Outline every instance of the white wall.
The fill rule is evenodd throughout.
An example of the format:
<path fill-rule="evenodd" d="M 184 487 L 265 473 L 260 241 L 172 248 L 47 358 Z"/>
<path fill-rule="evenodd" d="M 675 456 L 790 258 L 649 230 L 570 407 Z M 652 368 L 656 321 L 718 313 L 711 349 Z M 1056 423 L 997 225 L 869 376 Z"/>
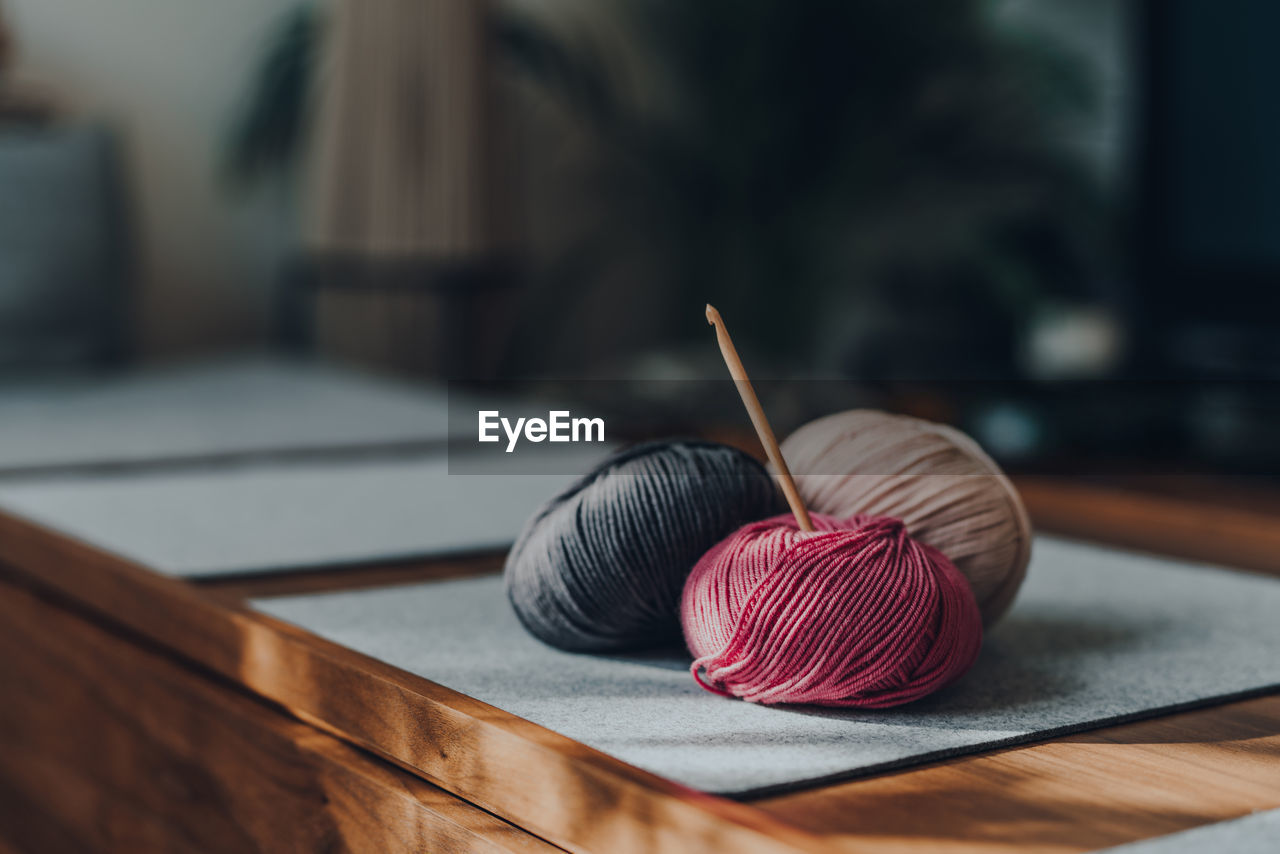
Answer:
<path fill-rule="evenodd" d="M 133 195 L 134 227 L 140 244 L 138 324 L 144 354 L 154 356 L 214 348 L 261 339 L 265 333 L 270 294 L 281 259 L 294 240 L 284 192 L 264 192 L 246 200 L 231 197 L 217 173 L 228 126 L 271 27 L 298 0 L 0 0 L 18 39 L 17 74 L 51 89 L 70 116 L 104 119 L 120 130 Z"/>

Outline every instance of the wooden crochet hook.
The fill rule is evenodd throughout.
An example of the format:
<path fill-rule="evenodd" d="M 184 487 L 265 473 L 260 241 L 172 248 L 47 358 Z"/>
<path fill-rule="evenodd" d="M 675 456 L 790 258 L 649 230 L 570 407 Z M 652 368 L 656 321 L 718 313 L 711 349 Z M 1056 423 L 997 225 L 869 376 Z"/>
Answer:
<path fill-rule="evenodd" d="M 808 511 L 801 498 L 770 425 L 730 336 L 718 311 L 707 303 L 706 316 L 709 324 L 715 328 L 720 350 L 768 458 L 777 472 L 784 494 L 801 530 L 811 532 L 815 530 Z"/>

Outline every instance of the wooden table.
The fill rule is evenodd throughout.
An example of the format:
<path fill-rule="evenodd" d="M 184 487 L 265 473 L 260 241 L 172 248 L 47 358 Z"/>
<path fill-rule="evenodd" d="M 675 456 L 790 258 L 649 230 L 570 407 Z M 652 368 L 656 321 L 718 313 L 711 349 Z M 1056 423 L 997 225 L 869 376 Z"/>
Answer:
<path fill-rule="evenodd" d="M 745 803 L 693 792 L 484 704 L 251 610 L 245 598 L 495 572 L 501 556 L 240 579 L 200 585 L 174 580 L 17 518 L 0 515 L 0 854 L 11 851 L 346 851 L 807 852 L 1080 851 L 1175 831 L 1280 805 L 1280 695 L 1266 696 Z M 1204 493 L 1159 495 L 1042 480 L 1019 483 L 1040 529 L 1280 573 L 1280 507 L 1263 502 L 1207 502 Z"/>

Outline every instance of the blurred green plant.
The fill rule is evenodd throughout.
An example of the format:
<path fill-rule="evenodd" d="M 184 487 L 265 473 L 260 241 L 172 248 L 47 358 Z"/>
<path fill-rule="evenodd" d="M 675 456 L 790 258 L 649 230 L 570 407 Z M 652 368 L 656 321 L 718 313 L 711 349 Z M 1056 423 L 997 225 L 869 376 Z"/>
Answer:
<path fill-rule="evenodd" d="M 834 307 L 849 290 L 880 286 L 920 304 L 964 283 L 999 311 L 1021 315 L 1043 294 L 1072 290 L 1088 273 L 1101 245 L 1101 200 L 1086 170 L 1061 139 L 1063 127 L 1094 108 L 1093 85 L 1079 62 L 1052 41 L 1001 29 L 986 0 L 697 0 L 610 0 L 667 107 L 656 114 L 614 81 L 601 47 L 557 36 L 532 19 L 507 19 L 500 40 L 519 69 L 593 132 L 608 154 L 590 177 L 599 211 L 579 240 L 613 247 L 593 255 L 626 264 L 626 249 L 662 253 L 680 315 L 699 323 L 696 303 L 710 299 L 763 342 L 793 353 L 805 350 L 818 306 Z"/>
<path fill-rule="evenodd" d="M 234 122 L 226 148 L 225 173 L 233 185 L 241 188 L 257 183 L 269 175 L 290 169 L 296 162 L 305 141 L 309 100 L 323 26 L 321 12 L 310 4 L 302 4 L 285 14 L 268 37 L 265 53 L 253 76 L 251 85 L 241 111 Z"/>

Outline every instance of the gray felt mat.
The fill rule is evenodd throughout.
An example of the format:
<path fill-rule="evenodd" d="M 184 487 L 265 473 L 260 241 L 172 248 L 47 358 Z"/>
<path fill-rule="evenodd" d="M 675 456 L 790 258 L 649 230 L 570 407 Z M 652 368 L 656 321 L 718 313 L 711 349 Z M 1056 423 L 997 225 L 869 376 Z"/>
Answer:
<path fill-rule="evenodd" d="M 230 466 L 206 470 L 99 475 L 0 483 L 0 507 L 168 574 L 188 577 L 229 575 L 403 559 L 509 547 L 534 509 L 573 479 L 572 475 L 449 475 L 446 458 L 441 454 L 388 460 Z M 588 453 L 593 461 L 606 452 L 594 449 Z"/>
<path fill-rule="evenodd" d="M 61 376 L 0 383 L 0 474 L 124 465 L 159 461 L 320 450 L 355 446 L 442 443 L 448 438 L 448 399 L 444 390 L 404 386 L 337 369 L 299 362 L 260 357 L 177 366 L 112 376 Z"/>
<path fill-rule="evenodd" d="M 1280 581 L 1040 537 L 1026 584 L 1013 611 L 989 634 L 977 666 L 959 682 L 918 703 L 895 710 L 858 712 L 756 706 L 706 693 L 690 679 L 686 655 L 600 656 L 566 654 L 542 645 L 524 632 L 506 602 L 499 577 L 258 601 L 255 606 L 353 649 L 446 685 L 670 779 L 710 792 L 738 795 L 766 793 L 1046 736 L 1280 686 Z"/>
<path fill-rule="evenodd" d="M 1204 854 L 1208 852 L 1230 852 L 1234 854 L 1274 854 L 1280 850 L 1280 810 L 1269 810 L 1232 820 L 1199 827 L 1186 831 L 1107 849 L 1112 854 Z"/>

